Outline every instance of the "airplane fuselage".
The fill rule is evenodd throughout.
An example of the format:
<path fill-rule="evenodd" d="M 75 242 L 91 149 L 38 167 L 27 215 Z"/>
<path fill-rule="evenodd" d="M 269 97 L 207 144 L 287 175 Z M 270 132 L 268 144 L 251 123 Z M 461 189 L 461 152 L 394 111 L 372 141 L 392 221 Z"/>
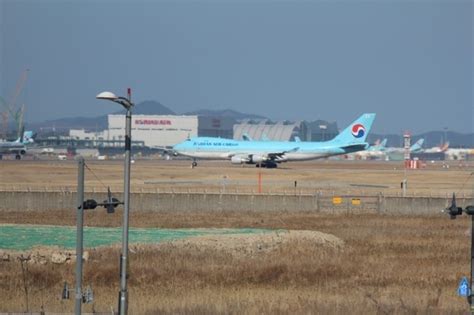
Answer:
<path fill-rule="evenodd" d="M 173 149 L 180 155 L 200 159 L 230 159 L 234 156 L 239 156 L 239 154 L 254 155 L 270 154 L 277 152 L 286 152 L 281 156 L 281 161 L 301 161 L 322 158 L 334 155 L 349 153 L 346 151 L 328 142 L 321 142 L 317 143 L 311 142 L 305 142 L 265 141 L 238 141 L 230 139 L 210 138 L 194 138 L 177 145 Z"/>
<path fill-rule="evenodd" d="M 230 160 L 234 164 L 254 164 L 269 167 L 276 167 L 277 163 L 289 161 L 303 161 L 356 152 L 367 149 L 368 144 L 365 140 L 375 117 L 375 114 L 368 113 L 361 116 L 332 140 L 321 142 L 312 142 L 268 141 L 253 141 L 249 139 L 245 141 L 208 137 L 198 137 L 189 139 L 174 146 L 173 149 L 176 154 L 190 157 L 194 159 L 225 159 Z M 193 161 L 193 167 L 197 163 Z"/>

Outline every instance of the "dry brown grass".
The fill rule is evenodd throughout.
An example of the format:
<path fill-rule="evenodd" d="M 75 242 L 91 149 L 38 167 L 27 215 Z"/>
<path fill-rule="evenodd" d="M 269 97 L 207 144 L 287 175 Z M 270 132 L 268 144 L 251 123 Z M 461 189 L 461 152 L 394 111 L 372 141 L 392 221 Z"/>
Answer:
<path fill-rule="evenodd" d="M 456 290 L 460 277 L 469 273 L 469 240 L 466 234 L 470 224 L 466 218 L 451 221 L 446 217 L 408 217 L 369 215 L 327 215 L 308 213 L 246 213 L 224 212 L 219 214 L 213 213 L 134 213 L 130 225 L 146 227 L 155 226 L 171 228 L 182 227 L 247 227 L 315 230 L 332 234 L 344 240 L 346 244 L 342 250 L 322 247 L 316 251 L 311 243 L 299 242 L 280 247 L 277 251 L 244 259 L 209 249 L 203 250 L 192 248 L 178 250 L 172 246 L 134 246 L 130 258 L 130 314 L 137 314 L 295 314 L 319 313 L 324 314 L 393 314 L 462 314 L 467 308 L 467 301 L 456 296 Z M 68 312 L 73 309 L 74 300 L 64 301 L 59 300 L 63 279 L 74 284 L 74 265 L 47 265 L 28 265 L 28 281 L 30 310 L 39 310 L 42 304 L 47 311 Z M 85 305 L 84 310 L 110 311 L 111 307 L 116 308 L 118 291 L 118 248 L 93 250 L 84 270 L 85 284 L 89 284 L 95 289 L 95 305 Z M 0 312 L 25 310 L 25 297 L 20 262 L 0 262 Z M 74 224 L 72 213 L 57 212 L 30 216 L 30 223 Z M 1 223 L 23 223 L 28 215 L 13 212 L 0 219 Z M 87 223 L 91 225 L 101 225 L 112 218 L 99 214 L 88 214 Z M 119 219 L 113 219 L 112 225 L 119 225 Z"/>
<path fill-rule="evenodd" d="M 312 193 L 318 190 L 329 193 L 334 192 L 349 194 L 369 193 L 374 194 L 381 192 L 387 195 L 400 193 L 400 183 L 404 177 L 403 162 L 357 161 L 331 161 L 327 160 L 289 163 L 283 164 L 277 169 L 258 169 L 251 165 L 245 166 L 230 165 L 229 161 L 202 161 L 196 169 L 190 169 L 188 161 L 139 160 L 132 164 L 131 175 L 131 191 L 168 191 L 195 192 L 224 190 L 224 183 L 227 192 L 256 192 L 258 188 L 258 173 L 262 174 L 263 192 Z M 77 183 L 77 164 L 73 161 L 3 161 L 0 165 L 0 189 L 25 189 L 29 187 L 35 190 L 58 190 L 67 186 L 69 190 L 75 190 Z M 473 193 L 474 176 L 468 177 L 474 165 L 472 161 L 463 163 L 464 167 L 459 167 L 459 162 L 450 162 L 450 169 L 442 168 L 442 162 L 427 165 L 424 170 L 407 170 L 409 194 L 424 195 L 450 195 L 453 191 L 470 195 Z M 121 161 L 97 161 L 91 160 L 85 162 L 89 167 L 86 171 L 86 191 L 96 190 L 105 191 L 105 186 L 111 186 L 114 192 L 123 191 L 123 165 Z M 294 181 L 298 182 L 295 191 Z"/>
<path fill-rule="evenodd" d="M 130 314 L 136 314 L 350 314 L 462 314 L 467 308 L 466 300 L 455 296 L 460 277 L 469 274 L 469 242 L 468 235 L 469 221 L 465 218 L 451 221 L 445 216 L 419 217 L 368 215 L 336 215 L 299 212 L 229 212 L 195 213 L 191 212 L 167 213 L 136 212 L 132 209 L 130 223 L 134 227 L 191 228 L 208 227 L 231 228 L 246 227 L 320 231 L 335 235 L 345 241 L 343 250 L 324 248 L 315 251 L 313 244 L 299 242 L 280 247 L 278 251 L 245 259 L 210 249 L 140 246 L 134 246 L 130 256 Z M 350 193 L 358 189 L 354 184 L 386 186 L 384 193 L 398 192 L 403 173 L 401 163 L 316 161 L 304 163 L 289 163 L 276 170 L 262 170 L 264 190 L 294 190 L 294 179 L 302 189 L 322 189 Z M 132 167 L 132 190 L 149 189 L 221 189 L 223 176 L 227 177 L 226 190 L 256 189 L 258 170 L 252 167 L 234 167 L 225 162 L 206 162 L 191 170 L 188 161 L 137 161 Z M 5 161 L 0 164 L 0 189 L 35 187 L 48 190 L 76 185 L 77 165 L 70 161 Z M 29 265 L 26 274 L 30 310 L 39 311 L 42 305 L 49 312 L 72 312 L 75 301 L 60 301 L 63 281 L 67 280 L 73 288 L 75 265 L 41 265 Z M 91 259 L 84 266 L 84 283 L 92 286 L 95 293 L 95 305 L 84 305 L 83 310 L 109 311 L 117 306 L 119 282 L 119 252 L 117 248 L 91 250 Z M 472 169 L 459 168 L 453 163 L 449 169 L 442 169 L 440 164 L 433 164 L 426 169 L 408 172 L 409 192 L 421 193 L 450 194 L 454 191 L 472 194 L 473 178 L 467 177 Z M 25 311 L 26 307 L 22 269 L 19 261 L 0 262 L 0 312 Z M 28 212 L 21 211 L 3 212 L 0 217 L 0 223 L 75 225 L 75 211 Z M 110 184 L 116 192 L 122 189 L 122 161 L 90 161 L 89 166 L 98 178 L 86 170 L 86 190 Z M 100 210 L 86 213 L 85 224 L 91 226 L 121 226 L 121 209 L 113 216 Z M 381 187 L 365 187 L 370 192 L 379 192 Z"/>

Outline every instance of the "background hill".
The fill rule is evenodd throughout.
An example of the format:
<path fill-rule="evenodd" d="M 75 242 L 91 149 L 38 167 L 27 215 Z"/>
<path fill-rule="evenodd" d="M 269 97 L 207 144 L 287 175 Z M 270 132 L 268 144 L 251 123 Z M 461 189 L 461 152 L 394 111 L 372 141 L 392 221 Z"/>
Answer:
<path fill-rule="evenodd" d="M 45 133 L 54 132 L 63 133 L 71 129 L 85 129 L 91 131 L 99 131 L 107 128 L 107 115 L 104 115 L 96 117 L 78 117 L 64 118 L 35 123 L 27 123 L 27 129 L 35 130 L 37 132 Z M 137 104 L 133 110 L 133 114 L 160 115 L 175 115 L 176 113 L 167 107 L 156 101 L 145 101 Z M 121 111 L 114 112 L 111 114 L 125 114 L 125 110 L 119 110 Z"/>

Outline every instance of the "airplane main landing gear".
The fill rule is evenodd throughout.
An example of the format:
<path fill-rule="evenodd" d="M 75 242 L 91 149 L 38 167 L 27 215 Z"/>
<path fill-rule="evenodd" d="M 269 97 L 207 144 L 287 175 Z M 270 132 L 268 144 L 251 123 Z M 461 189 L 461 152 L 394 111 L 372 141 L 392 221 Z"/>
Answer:
<path fill-rule="evenodd" d="M 271 162 L 265 162 L 267 163 L 257 164 L 256 165 L 257 168 L 261 167 L 262 168 L 277 168 L 277 163 Z"/>
<path fill-rule="evenodd" d="M 197 165 L 197 164 L 196 160 L 193 160 L 191 167 L 192 168 L 196 167 Z"/>
<path fill-rule="evenodd" d="M 17 154 L 15 157 L 16 160 L 21 160 L 21 155 Z"/>

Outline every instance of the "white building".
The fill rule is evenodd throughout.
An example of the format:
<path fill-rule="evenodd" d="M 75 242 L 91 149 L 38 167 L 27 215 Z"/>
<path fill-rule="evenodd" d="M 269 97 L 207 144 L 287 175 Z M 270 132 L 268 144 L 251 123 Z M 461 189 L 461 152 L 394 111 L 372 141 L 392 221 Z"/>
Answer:
<path fill-rule="evenodd" d="M 157 147 L 172 146 L 183 141 L 187 138 L 197 136 L 198 130 L 198 116 L 192 116 L 158 115 L 132 115 L 132 140 L 137 141 L 144 141 L 145 146 L 152 147 Z M 108 140 L 120 140 L 124 138 L 125 132 L 125 115 L 108 115 Z"/>
<path fill-rule="evenodd" d="M 198 116 L 153 115 L 132 115 L 132 141 L 135 142 L 143 141 L 144 145 L 150 147 L 163 147 L 172 146 L 183 141 L 187 138 L 197 136 L 198 132 Z M 78 130 L 70 130 L 70 137 L 79 140 L 99 140 L 116 144 L 124 141 L 125 129 L 125 115 L 108 115 L 108 129 L 100 132 L 88 132 L 82 129 Z"/>

